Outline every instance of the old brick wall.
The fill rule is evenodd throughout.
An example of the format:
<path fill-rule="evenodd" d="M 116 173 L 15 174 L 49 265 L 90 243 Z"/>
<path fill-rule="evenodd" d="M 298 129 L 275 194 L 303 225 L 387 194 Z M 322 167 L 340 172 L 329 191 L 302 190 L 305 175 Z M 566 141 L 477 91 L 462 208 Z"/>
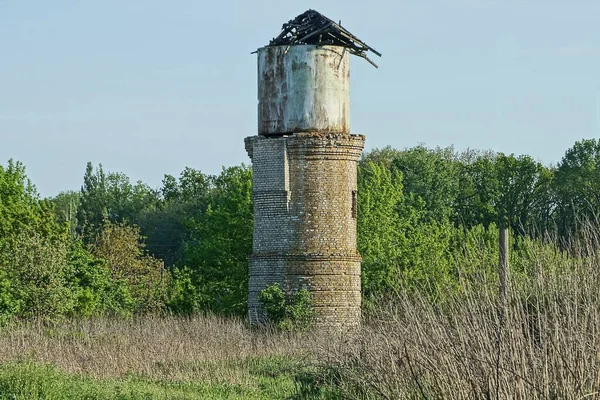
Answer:
<path fill-rule="evenodd" d="M 252 136 L 246 139 L 246 148 L 253 163 L 254 193 L 254 223 L 253 252 L 249 259 L 249 288 L 248 311 L 251 322 L 259 322 L 264 318 L 258 299 L 258 292 L 268 285 L 279 282 L 289 293 L 304 287 L 312 291 L 318 325 L 347 327 L 356 326 L 360 320 L 360 258 L 356 249 L 356 217 L 357 163 L 364 145 L 364 136 L 344 134 L 308 132 L 279 137 Z"/>

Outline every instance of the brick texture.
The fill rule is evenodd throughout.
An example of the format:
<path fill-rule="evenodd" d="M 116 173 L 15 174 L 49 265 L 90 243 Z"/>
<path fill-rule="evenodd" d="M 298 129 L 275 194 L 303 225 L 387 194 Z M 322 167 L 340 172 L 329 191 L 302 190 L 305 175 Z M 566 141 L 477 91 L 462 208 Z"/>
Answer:
<path fill-rule="evenodd" d="M 264 313 L 258 300 L 258 292 L 268 285 L 278 282 L 289 294 L 304 287 L 312 292 L 318 326 L 349 328 L 359 325 L 361 316 L 360 258 L 356 248 L 356 217 L 357 163 L 364 145 L 364 135 L 306 132 L 281 137 L 252 136 L 245 139 L 246 149 L 253 163 L 254 212 L 253 252 L 249 258 L 249 288 L 248 313 L 251 323 L 264 321 Z"/>

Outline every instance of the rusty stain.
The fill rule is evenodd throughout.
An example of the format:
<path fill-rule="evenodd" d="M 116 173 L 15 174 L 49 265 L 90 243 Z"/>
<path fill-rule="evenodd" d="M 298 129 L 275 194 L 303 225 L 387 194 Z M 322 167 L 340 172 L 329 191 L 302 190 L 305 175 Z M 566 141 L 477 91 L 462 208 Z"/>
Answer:
<path fill-rule="evenodd" d="M 280 135 L 301 132 L 320 131 L 349 134 L 349 53 L 338 46 L 295 45 L 288 48 L 284 46 L 270 46 L 258 50 L 258 125 L 259 135 Z"/>

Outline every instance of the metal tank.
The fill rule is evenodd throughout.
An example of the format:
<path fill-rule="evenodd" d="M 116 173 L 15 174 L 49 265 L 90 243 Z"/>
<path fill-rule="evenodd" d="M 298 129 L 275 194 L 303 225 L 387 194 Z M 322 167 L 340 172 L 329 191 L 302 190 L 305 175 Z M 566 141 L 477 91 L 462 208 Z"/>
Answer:
<path fill-rule="evenodd" d="M 312 131 L 350 134 L 349 85 L 349 53 L 344 47 L 338 46 L 294 45 L 292 46 L 269 46 L 258 49 L 258 135 L 273 136 Z"/>

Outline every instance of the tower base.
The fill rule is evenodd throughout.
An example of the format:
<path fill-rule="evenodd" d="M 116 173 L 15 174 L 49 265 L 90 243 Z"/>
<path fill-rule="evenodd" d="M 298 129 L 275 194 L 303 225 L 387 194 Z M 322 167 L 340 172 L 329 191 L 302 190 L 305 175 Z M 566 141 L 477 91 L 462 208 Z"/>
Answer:
<path fill-rule="evenodd" d="M 315 312 L 315 325 L 319 327 L 354 328 L 361 323 L 361 297 L 360 258 L 356 249 L 357 163 L 364 145 L 364 136 L 357 135 L 311 132 L 304 132 L 288 136 L 273 137 L 257 136 L 246 138 L 246 147 L 253 163 L 253 191 L 254 213 L 253 253 L 249 258 L 249 284 L 248 315 L 251 323 L 261 323 L 267 319 L 258 295 L 265 287 L 277 283 L 289 296 L 304 287 L 310 291 Z"/>

